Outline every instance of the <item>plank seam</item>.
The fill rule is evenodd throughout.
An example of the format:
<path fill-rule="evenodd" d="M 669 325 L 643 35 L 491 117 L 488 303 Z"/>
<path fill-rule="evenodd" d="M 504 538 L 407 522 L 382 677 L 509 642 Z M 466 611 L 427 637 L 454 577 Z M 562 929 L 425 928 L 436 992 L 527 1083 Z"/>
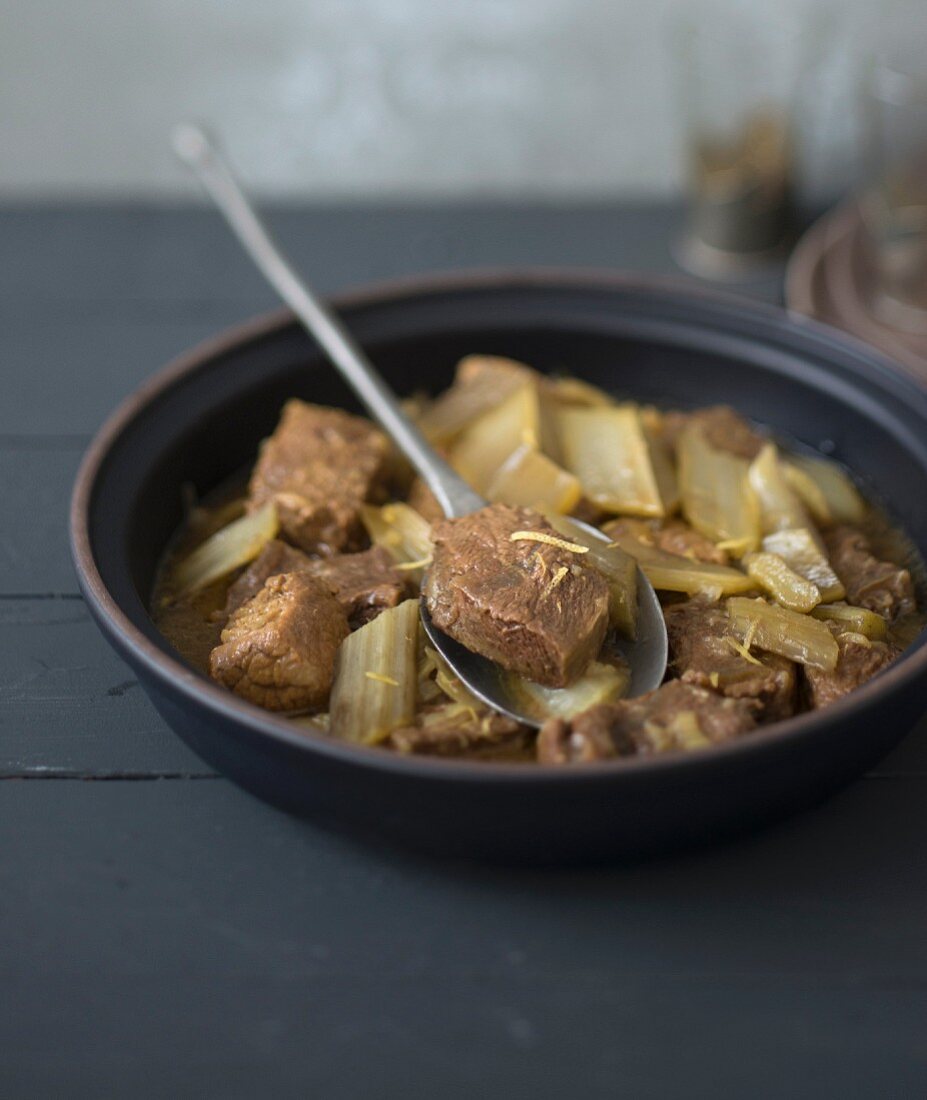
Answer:
<path fill-rule="evenodd" d="M 143 782 L 167 780 L 211 780 L 225 778 L 217 773 L 181 772 L 110 772 L 86 773 L 63 770 L 48 770 L 21 772 L 0 773 L 0 782 L 29 781 L 127 782 Z"/>

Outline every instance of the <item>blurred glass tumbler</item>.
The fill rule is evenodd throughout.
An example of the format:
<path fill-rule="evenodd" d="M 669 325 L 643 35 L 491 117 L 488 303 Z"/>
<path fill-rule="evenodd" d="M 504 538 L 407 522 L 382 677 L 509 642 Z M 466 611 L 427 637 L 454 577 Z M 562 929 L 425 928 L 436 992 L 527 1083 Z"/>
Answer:
<path fill-rule="evenodd" d="M 688 167 L 686 232 L 680 247 L 680 262 L 698 274 L 720 276 L 748 273 L 777 254 L 789 238 L 792 226 L 793 149 L 792 134 L 792 104 L 801 69 L 798 37 L 791 25 L 730 5 L 711 9 L 700 23 L 682 29 L 680 40 L 680 85 L 682 116 L 685 124 Z"/>
<path fill-rule="evenodd" d="M 874 182 L 862 202 L 873 275 L 873 310 L 880 319 L 894 328 L 927 333 L 927 56 L 911 47 L 884 52 L 872 61 L 867 90 L 870 171 Z"/>

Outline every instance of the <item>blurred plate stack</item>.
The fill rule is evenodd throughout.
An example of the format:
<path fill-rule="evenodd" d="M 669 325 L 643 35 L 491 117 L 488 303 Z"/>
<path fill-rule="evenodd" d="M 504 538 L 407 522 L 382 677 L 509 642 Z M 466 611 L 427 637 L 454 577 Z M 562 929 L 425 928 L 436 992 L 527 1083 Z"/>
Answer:
<path fill-rule="evenodd" d="M 878 291 L 877 271 L 860 201 L 854 198 L 824 216 L 802 237 L 787 266 L 785 292 L 788 308 L 842 329 L 876 347 L 927 385 L 927 313 L 924 327 L 907 323 L 908 317 L 897 322 L 886 313 Z"/>

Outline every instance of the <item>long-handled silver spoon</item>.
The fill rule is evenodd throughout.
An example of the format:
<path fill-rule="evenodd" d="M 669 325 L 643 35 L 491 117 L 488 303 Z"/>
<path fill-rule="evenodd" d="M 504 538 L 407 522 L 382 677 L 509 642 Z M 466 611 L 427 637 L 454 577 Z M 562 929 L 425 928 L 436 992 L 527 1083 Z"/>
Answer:
<path fill-rule="evenodd" d="M 288 263 L 251 205 L 215 145 L 200 127 L 190 124 L 178 125 L 172 139 L 177 156 L 194 171 L 250 257 L 322 348 L 372 416 L 428 485 L 449 518 L 456 518 L 478 510 L 487 504 L 431 447 L 339 318 L 319 299 Z M 490 707 L 529 725 L 538 726 L 538 715 L 525 711 L 496 664 L 467 649 L 434 626 L 422 598 L 421 607 L 423 625 L 433 645 L 468 689 Z M 660 605 L 651 585 L 638 569 L 639 611 L 637 640 L 619 644 L 632 672 L 631 694 L 640 694 L 658 687 L 666 671 L 667 637 Z M 607 542 L 607 538 L 592 526 L 581 524 L 586 535 Z"/>

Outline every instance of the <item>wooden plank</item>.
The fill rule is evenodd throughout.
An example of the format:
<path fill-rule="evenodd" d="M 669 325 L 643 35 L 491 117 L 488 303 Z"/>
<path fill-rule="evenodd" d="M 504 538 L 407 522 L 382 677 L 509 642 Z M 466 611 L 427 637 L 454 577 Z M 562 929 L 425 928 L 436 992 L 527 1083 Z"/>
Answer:
<path fill-rule="evenodd" d="M 705 1095 L 791 1096 L 922 1096 L 927 1073 L 922 1024 L 927 1006 L 927 942 L 922 933 L 927 867 L 921 855 L 927 808 L 918 784 L 861 784 L 791 823 L 705 853 L 623 869 L 552 873 L 446 865 L 363 849 L 263 807 L 225 783 L 6 782 L 0 791 L 3 998 L 0 1002 L 3 1095 L 440 1096 L 630 1096 Z"/>
<path fill-rule="evenodd" d="M 52 774 L 99 775 L 203 775 L 212 773 L 163 723 L 129 671 L 106 644 L 90 618 L 80 599 L 0 599 L 0 776 L 39 776 Z"/>
<path fill-rule="evenodd" d="M 83 446 L 72 437 L 0 437 L 0 535 L 0 597 L 21 596 L 32 594 L 76 594 L 78 589 L 67 544 L 66 521 L 71 488 Z"/>
<path fill-rule="evenodd" d="M 428 974 L 396 982 L 361 976 L 340 982 L 260 973 L 205 979 L 195 970 L 179 978 L 82 974 L 4 982 L 10 1020 L 0 1078 L 6 1096 L 220 1096 L 227 1100 L 251 1100 L 258 1096 L 355 1100 L 359 1097 L 440 1097 L 444 1100 L 471 1100 L 476 1095 L 558 1100 L 574 1096 L 598 1100 L 691 1096 L 749 1097 L 761 1100 L 923 1096 L 927 1080 L 922 1043 L 927 994 L 923 988 L 860 988 L 852 983 L 766 989 L 748 981 L 732 985 L 705 981 L 697 987 L 625 977 L 587 986 L 572 980 L 508 982 L 489 972 L 471 980 Z"/>
<path fill-rule="evenodd" d="M 0 314 L 0 362 L 10 364 L 16 375 L 16 386 L 0 405 L 0 435 L 42 434 L 55 436 L 93 433 L 121 399 L 170 359 L 241 316 L 235 306 L 203 312 L 197 317 L 171 315 L 167 311 L 143 318 L 126 316 L 114 309 L 97 314 L 68 311 L 62 315 L 30 308 L 12 315 L 9 307 Z"/>
<path fill-rule="evenodd" d="M 351 205 L 327 204 L 299 208 L 271 205 L 267 212 L 275 230 L 301 269 L 325 292 L 364 281 L 461 266 L 527 264 L 621 267 L 647 271 L 672 269 L 669 244 L 681 212 L 661 203 L 633 204 L 531 204 L 479 203 Z M 158 207 L 108 204 L 0 209 L 0 240 L 17 262 L 0 270 L 0 300 L 23 303 L 27 308 L 56 301 L 90 303 L 180 302 L 189 307 L 198 303 L 236 302 L 247 307 L 272 298 L 219 219 L 204 207 Z M 54 262 L 49 262 L 49 248 L 54 247 Z"/>
<path fill-rule="evenodd" d="M 0 433 L 91 433 L 122 398 L 167 361 L 219 330 L 276 305 L 276 301 L 215 215 L 200 209 L 74 208 L 0 210 L 0 238 L 17 261 L 0 271 L 0 361 L 13 366 L 18 383 L 0 406 Z M 665 266 L 667 258 L 653 243 L 666 237 L 667 213 L 662 207 L 615 213 L 614 237 L 602 228 L 600 208 L 568 210 L 444 207 L 431 209 L 281 210 L 272 219 L 297 260 L 323 291 L 430 269 L 493 264 L 610 264 L 617 255 L 640 268 Z M 55 263 L 48 263 L 49 241 L 55 241 Z"/>

